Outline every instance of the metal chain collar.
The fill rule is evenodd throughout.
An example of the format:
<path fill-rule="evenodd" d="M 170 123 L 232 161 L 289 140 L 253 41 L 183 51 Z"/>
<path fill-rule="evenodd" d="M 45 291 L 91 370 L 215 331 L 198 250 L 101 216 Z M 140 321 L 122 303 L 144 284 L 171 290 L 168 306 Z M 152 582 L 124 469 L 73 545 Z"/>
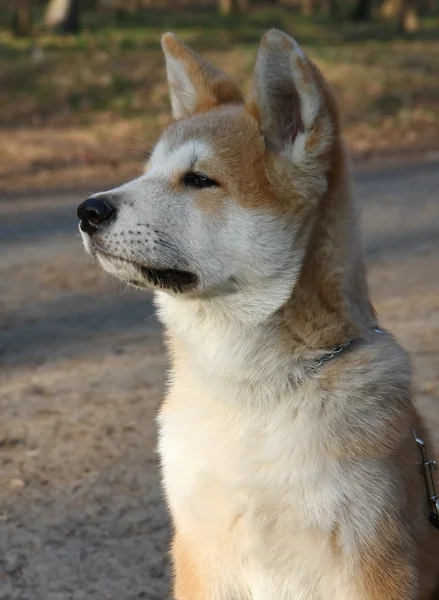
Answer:
<path fill-rule="evenodd" d="M 343 343 L 337 346 L 330 351 L 323 355 L 323 356 L 316 360 L 315 365 L 316 367 L 320 367 L 325 363 L 329 361 L 336 356 L 341 353 L 352 344 L 356 340 L 350 339 Z M 374 326 L 373 330 L 377 333 L 381 334 L 384 332 L 380 329 Z"/>
<path fill-rule="evenodd" d="M 353 339 L 349 339 L 344 343 L 337 346 L 332 350 L 329 352 L 325 354 L 319 359 L 318 358 L 314 366 L 319 367 L 321 366 L 325 363 L 329 361 L 337 355 L 344 351 L 354 340 Z"/>

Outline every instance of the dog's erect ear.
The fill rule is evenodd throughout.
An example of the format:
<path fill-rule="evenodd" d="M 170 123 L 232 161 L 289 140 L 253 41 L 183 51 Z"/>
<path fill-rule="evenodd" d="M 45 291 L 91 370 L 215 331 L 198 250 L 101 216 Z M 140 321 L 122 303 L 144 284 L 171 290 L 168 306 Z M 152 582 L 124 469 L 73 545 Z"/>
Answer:
<path fill-rule="evenodd" d="M 200 57 L 171 33 L 165 33 L 162 38 L 162 45 L 165 56 L 173 116 L 177 119 L 184 118 L 200 112 L 205 112 L 221 105 L 242 103 L 243 99 L 240 91 L 232 79 Z"/>
<path fill-rule="evenodd" d="M 338 119 L 334 100 L 327 84 L 316 66 L 306 56 L 295 41 L 283 32 L 273 29 L 264 35 L 259 48 L 256 66 L 254 94 L 246 109 L 259 121 L 260 128 L 270 149 L 283 154 L 298 163 L 303 162 L 309 156 L 314 157 L 326 149 L 338 127 Z"/>

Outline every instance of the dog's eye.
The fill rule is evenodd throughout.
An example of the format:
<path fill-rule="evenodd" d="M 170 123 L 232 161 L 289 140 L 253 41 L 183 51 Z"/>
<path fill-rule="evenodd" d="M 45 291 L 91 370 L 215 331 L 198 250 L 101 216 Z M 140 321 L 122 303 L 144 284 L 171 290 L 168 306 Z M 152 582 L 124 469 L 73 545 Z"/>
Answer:
<path fill-rule="evenodd" d="M 205 188 L 217 186 L 219 184 L 202 173 L 190 172 L 184 175 L 183 179 L 183 183 L 187 186 L 198 188 Z"/>

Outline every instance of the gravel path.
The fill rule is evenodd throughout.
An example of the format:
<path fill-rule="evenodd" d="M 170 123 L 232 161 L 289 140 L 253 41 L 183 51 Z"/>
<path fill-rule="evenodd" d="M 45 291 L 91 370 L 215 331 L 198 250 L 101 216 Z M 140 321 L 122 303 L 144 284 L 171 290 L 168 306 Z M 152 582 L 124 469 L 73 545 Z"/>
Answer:
<path fill-rule="evenodd" d="M 154 416 L 163 391 L 165 363 L 160 332 L 148 294 L 132 291 L 105 277 L 83 253 L 76 230 L 76 205 L 84 198 L 82 193 L 0 199 L 0 600 L 134 600 L 139 599 L 164 600 L 168 597 L 167 522 L 158 485 Z M 381 316 L 382 325 L 393 330 L 413 355 L 417 376 L 417 398 L 439 442 L 439 164 L 430 163 L 357 173 L 356 186 L 359 195 L 372 295 Z"/>

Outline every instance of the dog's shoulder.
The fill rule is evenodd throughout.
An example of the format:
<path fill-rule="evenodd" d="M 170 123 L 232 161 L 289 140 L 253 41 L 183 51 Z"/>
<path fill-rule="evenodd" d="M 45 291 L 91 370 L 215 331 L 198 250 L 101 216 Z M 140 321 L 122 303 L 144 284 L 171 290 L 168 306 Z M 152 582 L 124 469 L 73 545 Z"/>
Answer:
<path fill-rule="evenodd" d="M 388 332 L 375 333 L 354 344 L 351 350 L 347 351 L 345 356 L 335 360 L 324 369 L 320 376 L 320 387 L 327 391 L 327 413 L 337 433 L 332 439 L 332 450 L 342 456 L 348 457 L 381 458 L 392 453 L 410 438 L 412 430 L 418 422 L 418 416 L 412 401 L 412 385 L 411 364 L 408 354 Z"/>
<path fill-rule="evenodd" d="M 333 360 L 323 374 L 322 379 L 329 385 L 336 387 L 346 386 L 346 389 L 354 390 L 359 394 L 372 398 L 388 397 L 389 392 L 392 396 L 399 391 L 403 393 L 407 392 L 411 382 L 411 367 L 409 355 L 391 334 L 380 330 L 373 330 L 369 335 L 362 339 L 352 342 L 351 347 L 347 349 L 341 361 Z"/>

